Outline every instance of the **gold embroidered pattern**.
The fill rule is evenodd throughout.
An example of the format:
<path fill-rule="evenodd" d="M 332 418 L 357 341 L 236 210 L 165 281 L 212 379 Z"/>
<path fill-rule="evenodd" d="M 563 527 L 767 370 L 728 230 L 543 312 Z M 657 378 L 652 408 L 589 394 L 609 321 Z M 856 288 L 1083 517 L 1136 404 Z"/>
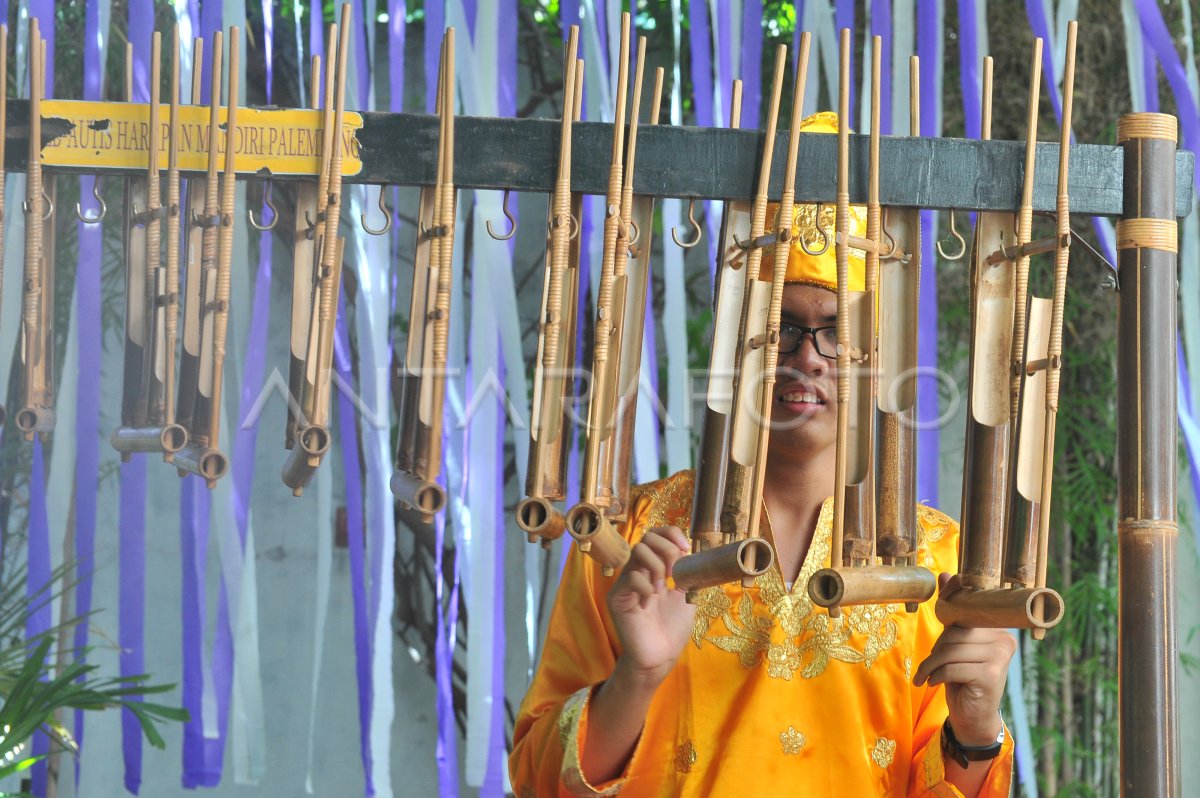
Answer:
<path fill-rule="evenodd" d="M 566 701 L 558 719 L 558 732 L 564 750 L 560 775 L 563 784 L 571 794 L 585 798 L 607 797 L 617 795 L 624 785 L 625 778 L 617 780 L 603 790 L 597 790 L 589 783 L 582 772 L 579 745 L 579 726 L 583 710 L 590 698 L 591 687 L 584 687 L 572 694 Z"/>
<path fill-rule="evenodd" d="M 870 755 L 872 760 L 880 767 L 885 769 L 891 765 L 894 759 L 897 743 L 893 740 L 881 737 L 877 739 L 872 750 Z"/>
<path fill-rule="evenodd" d="M 805 588 L 812 574 L 829 563 L 833 502 L 825 501 L 810 549 L 793 592 L 788 592 L 776 567 L 755 580 L 764 609 L 747 591 L 733 597 L 720 586 L 699 591 L 691 640 L 700 649 L 707 642 L 726 652 L 737 654 L 740 663 L 748 668 L 764 663 L 770 677 L 790 680 L 796 673 L 807 680 L 821 675 L 832 661 L 862 665 L 869 670 L 877 660 L 896 645 L 899 627 L 893 615 L 902 612 L 902 605 L 880 605 L 845 608 L 840 618 L 833 619 L 813 605 Z M 641 522 L 644 528 L 672 525 L 687 529 L 694 490 L 694 471 L 688 470 L 634 489 L 630 506 L 634 507 L 647 496 L 654 497 Z M 919 551 L 923 565 L 935 567 L 931 546 L 955 530 L 953 522 L 934 508 L 918 505 Z M 911 661 L 905 662 L 906 675 L 911 679 Z"/>
<path fill-rule="evenodd" d="M 806 744 L 806 739 L 805 735 L 794 728 L 794 726 L 789 726 L 786 730 L 779 735 L 782 750 L 785 755 L 794 755 L 799 754 L 802 749 Z"/>
<path fill-rule="evenodd" d="M 653 503 L 647 511 L 643 523 L 643 529 L 666 526 L 677 526 L 686 532 L 689 525 L 694 488 L 694 472 L 686 469 L 664 479 L 638 486 L 631 490 L 630 504 L 631 508 L 636 507 L 639 499 L 647 495 L 653 496 Z"/>
<path fill-rule="evenodd" d="M 911 681 L 912 677 L 912 657 L 905 657 L 903 661 L 906 680 Z"/>
<path fill-rule="evenodd" d="M 944 762 L 942 754 L 941 728 L 939 727 L 927 744 L 923 764 L 925 787 L 930 790 L 944 780 Z"/>
<path fill-rule="evenodd" d="M 690 773 L 698 758 L 697 753 L 690 739 L 676 748 L 674 763 L 675 770 L 680 773 Z"/>
<path fill-rule="evenodd" d="M 901 611 L 900 605 L 888 605 L 845 608 L 840 618 L 832 619 L 823 611 L 816 611 L 805 587 L 813 573 L 829 561 L 832 502 L 827 501 L 822 509 L 811 550 L 798 577 L 795 592 L 787 590 L 777 569 L 772 569 L 755 581 L 767 610 L 765 615 L 754 614 L 755 603 L 747 592 L 742 594 L 735 617 L 730 599 L 721 588 L 711 588 L 703 592 L 694 624 L 692 639 L 699 647 L 704 640 L 725 651 L 738 654 L 742 666 L 752 667 L 765 659 L 770 677 L 788 680 L 799 671 L 802 678 L 814 678 L 824 672 L 831 660 L 862 664 L 869 670 L 879 656 L 895 646 L 899 627 L 890 614 Z M 729 634 L 710 634 L 713 622 L 721 619 Z M 772 631 L 779 626 L 784 640 L 773 639 Z"/>

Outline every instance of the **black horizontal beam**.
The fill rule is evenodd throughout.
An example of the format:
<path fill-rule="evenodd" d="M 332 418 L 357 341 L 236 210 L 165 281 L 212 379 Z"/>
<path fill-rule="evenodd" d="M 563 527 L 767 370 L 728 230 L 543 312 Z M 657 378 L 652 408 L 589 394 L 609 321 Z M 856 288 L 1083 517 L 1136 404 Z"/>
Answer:
<path fill-rule="evenodd" d="M 1024 168 L 1024 142 L 937 138 L 885 137 L 880 146 L 880 195 L 884 205 L 966 210 L 1015 211 L 1019 204 Z M 760 131 L 678 126 L 642 126 L 639 130 L 634 189 L 641 194 L 687 198 L 750 199 L 755 190 L 764 135 Z M 538 192 L 552 191 L 558 156 L 559 126 L 557 120 L 460 117 L 455 122 L 455 180 L 460 187 Z M 435 116 L 414 114 L 363 113 L 364 125 L 358 133 L 363 170 L 345 179 L 348 183 L 430 184 L 435 178 L 438 127 Z M 1078 215 L 1122 215 L 1123 154 L 1117 146 L 1073 144 L 1069 180 L 1070 207 Z M 603 194 L 607 189 L 612 127 L 609 123 L 581 122 L 573 127 L 572 188 L 585 193 Z M 834 202 L 836 187 L 836 136 L 808 135 L 801 137 L 796 201 Z M 1039 141 L 1036 153 L 1034 211 L 1056 210 L 1058 144 Z M 5 167 L 12 172 L 25 170 L 28 102 L 9 101 Z M 865 202 L 867 183 L 867 136 L 851 136 L 850 201 Z M 1181 217 L 1192 211 L 1194 155 L 1180 150 L 1176 162 L 1176 214 Z M 768 196 L 778 199 L 782 190 L 787 133 L 778 134 Z M 44 141 L 63 134 L 64 120 L 45 120 Z M 59 167 L 60 171 L 81 172 L 86 169 Z"/>

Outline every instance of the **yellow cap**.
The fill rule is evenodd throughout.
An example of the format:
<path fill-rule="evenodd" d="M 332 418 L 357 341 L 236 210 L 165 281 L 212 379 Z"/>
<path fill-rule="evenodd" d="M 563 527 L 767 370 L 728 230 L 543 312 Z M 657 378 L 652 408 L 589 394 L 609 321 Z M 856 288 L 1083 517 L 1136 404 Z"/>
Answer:
<path fill-rule="evenodd" d="M 834 242 L 836 208 L 835 204 L 821 204 L 818 230 L 817 204 L 796 204 L 793 209 L 792 232 L 792 245 L 789 255 L 785 282 L 809 284 L 836 291 L 837 279 L 836 248 Z M 839 121 L 837 114 L 832 112 L 818 112 L 801 121 L 800 130 L 806 133 L 837 134 Z M 849 251 L 849 291 L 862 291 L 865 287 L 865 252 L 851 247 Z M 866 208 L 860 205 L 850 205 L 850 234 L 861 238 L 866 236 Z M 818 255 L 811 255 L 802 248 L 802 243 L 814 251 L 825 250 Z M 777 220 L 778 205 L 774 205 L 770 215 Z"/>

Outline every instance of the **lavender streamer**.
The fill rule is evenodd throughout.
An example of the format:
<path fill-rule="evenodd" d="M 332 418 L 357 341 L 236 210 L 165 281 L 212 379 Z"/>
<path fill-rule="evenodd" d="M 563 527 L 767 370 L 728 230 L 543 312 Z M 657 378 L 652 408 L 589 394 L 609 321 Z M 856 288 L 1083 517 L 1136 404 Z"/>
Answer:
<path fill-rule="evenodd" d="M 33 456 L 29 490 L 27 578 L 26 592 L 30 613 L 26 620 L 26 639 L 30 641 L 49 632 L 52 621 L 51 601 L 54 591 L 50 583 L 52 574 L 49 525 L 46 501 L 46 479 L 41 438 L 35 437 L 33 444 Z M 46 787 L 46 764 L 43 759 L 32 767 L 32 791 L 44 796 Z M 35 756 L 48 754 L 49 746 L 47 736 L 39 730 L 34 734 L 32 751 Z"/>
<path fill-rule="evenodd" d="M 439 54 L 445 19 L 444 0 L 427 0 L 425 8 L 425 28 L 424 51 L 426 91 L 426 112 L 434 113 L 436 106 L 437 89 L 439 76 Z"/>
<path fill-rule="evenodd" d="M 835 29 L 839 36 L 841 31 L 845 28 L 849 28 L 852 32 L 852 40 L 855 29 L 855 0 L 837 0 L 835 10 Z M 855 88 L 856 84 L 854 59 L 851 57 L 850 66 L 849 95 L 849 106 L 852 110 L 855 106 Z"/>
<path fill-rule="evenodd" d="M 977 12 L 975 0 L 958 0 L 959 27 L 960 73 L 966 134 L 967 138 L 979 138 L 981 134 L 981 110 L 980 97 L 981 87 L 979 73 L 979 55 L 976 16 Z"/>
<path fill-rule="evenodd" d="M 1170 33 L 1167 29 L 1160 10 L 1154 0 L 1135 0 L 1145 40 L 1152 48 L 1161 66 L 1176 100 L 1179 121 L 1183 134 L 1184 145 L 1193 151 L 1200 147 L 1200 116 L 1197 111 L 1196 101 L 1188 85 L 1186 74 Z M 1195 175 L 1196 185 L 1200 187 L 1200 175 Z M 1151 102 L 1149 95 L 1146 103 Z"/>
<path fill-rule="evenodd" d="M 717 59 L 717 77 L 716 96 L 725 98 L 735 76 L 733 65 L 733 37 L 734 25 L 730 0 L 716 0 L 716 26 L 715 31 Z M 758 127 L 758 119 L 743 112 L 743 127 Z M 727 113 L 717 121 L 722 125 L 727 125 L 730 117 Z M 715 109 L 718 114 L 726 113 L 726 103 Z"/>
<path fill-rule="evenodd" d="M 146 466 L 144 457 L 136 454 L 130 462 L 122 464 L 120 503 L 121 526 L 119 607 L 120 675 L 126 677 L 144 673 L 145 559 L 145 537 Z M 134 48 L 134 100 L 147 103 L 150 97 L 148 64 L 153 30 L 153 2 L 137 0 L 129 5 L 128 37 Z M 135 796 L 140 788 L 142 763 L 142 733 L 136 717 L 129 709 L 122 709 L 122 746 L 125 788 Z M 81 341 L 81 368 L 90 361 L 84 358 Z M 102 360 L 97 356 L 90 366 L 97 368 Z M 83 308 L 84 294 L 81 286 L 79 308 Z M 98 296 L 88 304 L 99 302 Z M 83 495 L 82 488 L 75 495 Z"/>
<path fill-rule="evenodd" d="M 892 19 L 891 0 L 871 0 L 871 20 L 872 34 L 881 36 L 881 60 L 880 111 L 880 135 L 892 135 L 892 83 L 894 75 L 889 66 L 892 61 Z"/>
<path fill-rule="evenodd" d="M 352 596 L 354 612 L 354 640 L 358 689 L 361 759 L 367 796 L 374 795 L 370 746 L 371 699 L 372 691 L 370 635 L 368 629 L 365 575 L 364 520 L 361 462 L 353 403 L 343 390 L 337 391 L 339 435 L 342 450 Z M 344 385 L 353 385 L 348 331 L 346 325 L 345 298 L 341 295 L 335 332 L 335 368 Z"/>
<path fill-rule="evenodd" d="M 918 55 L 922 64 L 928 65 L 921 73 L 920 115 L 922 136 L 935 137 L 940 134 L 940 98 L 937 91 L 936 73 L 940 70 L 940 42 L 942 33 L 936 0 L 918 0 Z M 938 472 L 940 437 L 935 421 L 939 416 L 937 382 L 934 377 L 921 377 L 918 391 L 917 417 L 922 426 L 918 434 L 917 457 L 917 493 L 919 500 L 934 506 L 938 504 Z M 934 211 L 923 210 L 921 214 L 922 258 L 929 267 L 922 270 L 920 290 L 920 311 L 918 365 L 924 368 L 936 368 L 938 362 L 937 323 L 938 318 L 935 238 L 936 232 Z"/>
<path fill-rule="evenodd" d="M 710 127 L 715 124 L 713 110 L 713 89 L 710 34 L 707 3 L 703 0 L 694 0 L 689 5 L 689 46 L 695 122 L 700 127 Z M 710 287 L 715 283 L 717 250 L 716 240 L 719 229 L 718 211 L 719 205 L 715 202 L 707 202 L 706 223 L 708 233 L 705 237 L 708 256 Z"/>
<path fill-rule="evenodd" d="M 120 474 L 120 502 L 119 513 L 120 543 L 119 628 L 118 637 L 120 649 L 119 672 L 123 678 L 144 673 L 145 564 L 145 532 L 146 460 L 143 454 L 134 454 L 129 462 L 122 462 Z M 121 723 L 125 789 L 134 795 L 138 795 L 142 774 L 142 733 L 139 721 L 129 708 L 122 710 Z"/>
<path fill-rule="evenodd" d="M 87 617 L 92 611 L 95 532 L 96 527 L 99 459 L 99 405 L 80 401 L 76 408 L 77 447 L 75 469 L 76 502 L 75 519 L 76 594 L 75 611 L 78 617 Z M 80 369 L 78 386 L 79 396 L 99 396 L 102 355 L 101 296 L 101 263 L 102 229 L 100 225 L 79 222 L 77 229 L 79 248 L 76 276 L 78 291 L 76 318 Z M 88 3 L 85 13 L 84 67 L 84 100 L 99 100 L 102 94 L 103 50 L 100 34 L 100 3 Z M 78 658 L 84 659 L 88 643 L 88 623 L 80 623 L 75 628 L 74 643 Z M 84 743 L 84 712 L 77 708 L 74 719 L 74 736 L 81 749 Z M 81 179 L 81 197 L 90 196 L 95 183 L 95 177 L 86 176 Z M 75 783 L 78 792 L 81 757 L 75 759 Z"/>
<path fill-rule="evenodd" d="M 182 785 L 188 789 L 206 785 L 207 778 L 205 756 L 204 709 L 204 636 L 207 612 L 203 598 L 207 557 L 208 535 L 211 498 L 203 481 L 194 476 L 187 476 L 181 481 L 180 522 L 182 578 L 181 582 L 182 630 L 182 690 L 184 706 L 190 716 L 184 727 Z"/>
<path fill-rule="evenodd" d="M 763 36 L 762 23 L 762 0 L 744 0 L 742 27 L 741 74 L 744 85 L 743 113 L 745 118 L 756 124 L 760 116 L 761 98 Z"/>

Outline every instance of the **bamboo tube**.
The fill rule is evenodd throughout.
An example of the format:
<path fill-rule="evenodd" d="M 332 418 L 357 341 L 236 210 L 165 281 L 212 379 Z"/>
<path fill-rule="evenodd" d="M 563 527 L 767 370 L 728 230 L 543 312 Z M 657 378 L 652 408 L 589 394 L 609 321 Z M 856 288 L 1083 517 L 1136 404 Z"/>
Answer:
<path fill-rule="evenodd" d="M 930 570 L 917 566 L 879 566 L 871 567 L 824 568 L 816 572 L 808 583 L 809 596 L 816 605 L 833 610 L 840 607 L 866 604 L 895 603 L 921 603 L 932 597 L 936 589 L 936 578 Z"/>
<path fill-rule="evenodd" d="M 306 362 L 312 317 L 315 281 L 316 251 L 315 234 L 321 214 L 318 208 L 320 193 L 318 184 L 305 180 L 297 185 L 295 212 L 293 227 L 293 260 L 288 382 L 289 397 L 285 427 L 285 449 L 290 450 L 295 446 L 296 429 L 305 413 L 302 405 L 306 373 Z M 310 65 L 310 108 L 321 109 L 321 56 L 313 55 Z M 323 131 L 329 126 L 327 119 L 329 107 L 325 106 L 322 116 Z M 325 172 L 325 158 L 330 149 L 323 146 L 321 171 Z M 326 52 L 333 57 L 332 40 Z M 321 139 L 324 146 L 324 131 Z"/>
<path fill-rule="evenodd" d="M 29 78 L 30 82 L 28 156 L 25 209 L 26 221 L 22 315 L 23 342 L 23 405 L 14 418 L 17 427 L 28 441 L 37 433 L 44 436 L 53 429 L 55 420 L 49 376 L 49 361 L 52 357 L 52 338 L 49 334 L 53 304 L 46 301 L 52 297 L 52 261 L 47 257 L 46 248 L 53 243 L 53 236 L 47 241 L 45 225 L 47 215 L 45 203 L 47 189 L 43 178 L 41 160 L 41 104 L 45 80 L 45 54 L 37 19 L 32 17 L 29 22 Z"/>
<path fill-rule="evenodd" d="M 654 198 L 647 196 L 634 197 L 632 185 L 636 151 L 635 125 L 631 123 L 625 179 L 627 195 L 630 199 L 630 221 L 639 233 L 637 241 L 629 244 L 624 308 L 621 326 L 620 357 L 615 369 L 613 418 L 614 430 L 606 447 L 604 466 L 604 481 L 611 499 L 609 514 L 614 520 L 625 520 L 628 513 L 642 349 L 645 330 L 647 299 L 651 273 L 652 230 L 654 218 Z M 660 114 L 665 70 L 659 66 L 656 70 L 648 125 L 657 125 Z"/>
<path fill-rule="evenodd" d="M 673 565 L 670 579 L 673 587 L 693 593 L 702 588 L 732 582 L 738 580 L 754 579 L 766 573 L 774 564 L 774 547 L 762 537 L 748 538 L 683 557 Z"/>
<path fill-rule="evenodd" d="M 306 400 L 302 405 L 311 408 L 308 423 L 296 432 L 301 446 L 293 448 L 284 466 L 283 482 L 293 489 L 293 495 L 300 496 L 330 446 L 329 413 L 334 334 L 345 242 L 338 235 L 341 207 L 343 148 L 341 141 L 345 102 L 350 5 L 343 4 L 336 58 L 336 84 L 332 112 L 326 111 L 325 140 L 327 147 L 323 154 L 322 181 L 325 185 L 325 212 L 320 240 L 320 262 L 316 277 L 317 311 L 314 318 L 310 312 L 314 335 L 306 353 L 307 365 L 311 378 L 305 380 Z"/>
<path fill-rule="evenodd" d="M 1037 538 L 1036 588 L 1045 588 L 1048 563 L 1055 433 L 1061 376 L 1062 334 L 1070 251 L 1064 244 L 1056 250 L 1053 307 L 1047 352 L 1046 393 L 1046 411 Z M 1068 25 L 1063 84 L 1064 88 L 1062 111 L 1057 203 L 1057 233 L 1060 241 L 1070 242 L 1069 178 L 1076 43 L 1078 23 L 1073 19 Z M 1035 612 L 1045 618 L 1045 602 L 1039 599 L 1034 606 Z M 1033 631 L 1034 640 L 1044 637 L 1044 626 L 1040 626 Z"/>
<path fill-rule="evenodd" d="M 580 551 L 585 552 L 600 564 L 603 575 L 611 575 L 616 569 L 624 566 L 630 555 L 630 545 L 600 507 L 588 502 L 581 502 L 570 509 L 567 513 L 565 519 L 568 531 L 578 543 Z"/>
<path fill-rule="evenodd" d="M 745 289 L 745 270 L 740 268 L 732 240 L 739 228 L 748 231 L 750 214 L 746 203 L 725 201 L 721 220 L 714 305 L 714 329 L 710 351 L 709 373 L 699 453 L 697 459 L 690 531 L 693 552 L 701 552 L 723 543 L 721 527 L 721 509 L 723 504 L 726 467 L 730 459 L 729 442 L 731 420 L 734 364 L 738 352 L 740 309 L 740 301 Z M 740 128 L 742 84 L 739 79 L 733 82 L 730 128 Z"/>
<path fill-rule="evenodd" d="M 186 278 L 184 287 L 183 330 L 180 358 L 175 420 L 190 431 L 194 425 L 193 419 L 198 388 L 201 340 L 202 284 L 201 280 L 204 225 L 201 215 L 207 193 L 207 176 L 189 177 L 187 186 Z M 192 105 L 200 104 L 204 40 L 198 37 L 194 42 L 190 101 Z"/>
<path fill-rule="evenodd" d="M 1117 227 L 1119 275 L 1117 355 L 1117 417 L 1128 421 L 1117 426 L 1119 585 L 1119 681 L 1120 773 L 1123 796 L 1179 796 L 1181 791 L 1177 667 L 1178 636 L 1176 615 L 1177 480 L 1178 449 L 1176 415 L 1177 267 L 1175 205 L 1177 120 L 1171 116 L 1144 113 L 1122 116 L 1117 124 L 1117 143 L 1124 149 L 1124 214 Z"/>
<path fill-rule="evenodd" d="M 608 391 L 605 383 L 609 376 L 608 364 L 611 339 L 613 334 L 614 282 L 616 278 L 617 238 L 626 221 L 621 216 L 621 203 L 623 183 L 625 119 L 628 85 L 628 69 L 630 42 L 630 16 L 627 12 L 622 14 L 617 85 L 614 112 L 612 149 L 606 198 L 606 213 L 603 238 L 603 253 L 596 305 L 592 374 L 592 398 L 589 402 L 587 432 L 581 476 L 581 497 L 584 502 L 596 502 L 599 483 L 601 441 L 611 431 L 605 427 L 608 420 L 605 415 Z M 568 521 L 568 529 L 576 527 Z"/>
<path fill-rule="evenodd" d="M 940 622 L 945 626 L 967 626 L 976 628 L 1043 629 L 1051 628 L 1061 620 L 1064 612 L 1064 602 L 1055 590 L 1044 588 L 991 589 L 987 590 L 964 589 L 953 595 L 950 600 L 939 600 L 935 605 L 935 612 Z M 1041 610 L 1035 607 L 1041 603 Z"/>
<path fill-rule="evenodd" d="M 762 158 L 755 195 L 751 207 L 750 236 L 745 257 L 745 288 L 739 325 L 738 347 L 733 384 L 733 404 L 731 413 L 730 454 L 725 481 L 725 491 L 721 518 L 722 532 L 730 541 L 743 538 L 758 510 L 752 503 L 752 474 L 759 438 L 758 411 L 761 405 L 759 392 L 767 337 L 766 323 L 771 301 L 771 284 L 760 279 L 763 239 L 765 231 L 769 181 L 774 152 L 786 51 L 778 49 L 768 111 Z"/>
<path fill-rule="evenodd" d="M 985 254 L 1001 247 L 1015 232 L 1007 215 L 983 213 L 978 216 L 973 244 L 971 282 L 971 346 L 969 358 L 970 377 L 964 452 L 960 571 L 962 583 L 969 588 L 992 589 L 1001 587 L 1011 444 L 1012 440 L 1008 378 L 1013 327 L 1014 275 L 1011 260 L 990 265 Z M 993 63 L 989 56 L 984 58 L 981 137 L 986 141 L 991 139 Z"/>

